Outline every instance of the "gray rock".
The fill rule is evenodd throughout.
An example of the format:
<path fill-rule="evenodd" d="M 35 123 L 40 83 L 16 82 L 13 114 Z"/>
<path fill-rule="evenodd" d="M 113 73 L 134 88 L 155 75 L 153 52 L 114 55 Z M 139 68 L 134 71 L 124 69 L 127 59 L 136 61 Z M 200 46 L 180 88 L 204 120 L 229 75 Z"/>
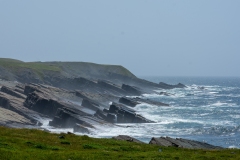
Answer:
<path fill-rule="evenodd" d="M 132 137 L 125 135 L 121 135 L 113 137 L 112 138 L 112 139 L 125 141 L 139 143 L 144 144 L 144 142 L 138 140 Z"/>
<path fill-rule="evenodd" d="M 149 144 L 153 144 L 161 146 L 169 147 L 169 146 L 182 148 L 195 149 L 222 149 L 222 147 L 212 145 L 202 142 L 191 140 L 179 138 L 174 139 L 174 138 L 167 137 L 163 137 L 157 138 L 153 137 L 149 143 Z"/>

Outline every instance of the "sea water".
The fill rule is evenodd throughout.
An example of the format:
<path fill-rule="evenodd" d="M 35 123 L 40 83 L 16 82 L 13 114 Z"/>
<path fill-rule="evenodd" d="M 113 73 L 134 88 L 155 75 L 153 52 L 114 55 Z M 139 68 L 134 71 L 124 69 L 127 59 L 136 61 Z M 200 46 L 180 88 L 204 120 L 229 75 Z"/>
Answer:
<path fill-rule="evenodd" d="M 128 135 L 148 143 L 152 137 L 156 137 L 167 136 L 175 138 L 183 138 L 206 142 L 211 144 L 228 148 L 240 148 L 240 78 L 212 77 L 140 77 L 147 80 L 158 83 L 161 82 L 165 82 L 171 84 L 176 84 L 180 82 L 186 85 L 188 87 L 168 90 L 162 89 L 156 90 L 156 93 L 150 94 L 144 94 L 138 97 L 170 104 L 170 107 L 162 106 L 158 106 L 143 104 L 138 105 L 134 108 L 138 114 L 140 114 L 149 119 L 157 123 L 131 124 L 120 124 L 114 127 L 110 126 L 96 126 L 97 129 L 92 129 L 89 136 L 94 137 L 101 137 L 108 138 L 119 135 Z M 47 128 L 53 132 L 60 132 L 56 128 L 48 126 L 47 122 L 43 127 Z M 169 96 L 157 94 L 161 92 L 167 92 Z M 72 132 L 72 129 L 65 130 Z"/>

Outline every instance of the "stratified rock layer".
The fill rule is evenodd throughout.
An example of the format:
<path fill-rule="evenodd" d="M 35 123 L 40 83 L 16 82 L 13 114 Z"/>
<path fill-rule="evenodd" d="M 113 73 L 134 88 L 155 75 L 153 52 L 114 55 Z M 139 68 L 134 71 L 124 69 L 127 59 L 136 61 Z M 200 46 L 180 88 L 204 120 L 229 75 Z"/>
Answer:
<path fill-rule="evenodd" d="M 163 137 L 157 138 L 153 137 L 149 143 L 149 144 L 153 144 L 161 146 L 169 147 L 170 146 L 182 148 L 195 149 L 222 149 L 222 147 L 210 145 L 210 144 L 202 142 L 191 140 L 179 138 L 174 139 L 174 138 L 167 137 Z"/>

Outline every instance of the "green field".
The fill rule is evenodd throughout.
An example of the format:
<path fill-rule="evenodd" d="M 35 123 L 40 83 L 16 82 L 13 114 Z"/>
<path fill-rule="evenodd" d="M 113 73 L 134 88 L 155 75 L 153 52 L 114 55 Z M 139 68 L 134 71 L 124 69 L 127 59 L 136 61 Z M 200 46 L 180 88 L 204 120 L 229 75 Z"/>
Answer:
<path fill-rule="evenodd" d="M 91 138 L 87 136 L 79 136 L 72 134 L 54 134 L 38 130 L 28 129 L 13 129 L 2 127 L 0 127 L 0 159 L 3 160 L 13 159 L 20 160 L 22 159 L 27 160 L 40 159 L 55 160 L 61 159 L 65 160 L 94 159 L 147 159 L 152 160 L 156 159 L 160 160 L 171 159 L 184 159 L 188 160 L 193 159 L 214 160 L 223 159 L 221 160 L 232 159 L 240 159 L 240 150 L 236 149 L 212 150 L 197 150 L 185 149 L 169 147 L 162 147 L 154 145 L 145 144 L 141 144 L 130 142 L 121 141 L 110 139 L 101 139 Z M 61 138 L 62 135 L 65 138 Z M 158 150 L 161 149 L 161 152 Z"/>

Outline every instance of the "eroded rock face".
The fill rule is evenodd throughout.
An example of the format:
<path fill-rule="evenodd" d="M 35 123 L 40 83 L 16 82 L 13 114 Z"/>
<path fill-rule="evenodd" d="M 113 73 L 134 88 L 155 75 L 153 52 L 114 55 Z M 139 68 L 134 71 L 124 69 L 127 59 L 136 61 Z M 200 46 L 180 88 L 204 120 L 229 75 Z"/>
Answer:
<path fill-rule="evenodd" d="M 10 111 L 11 111 L 11 115 L 17 115 L 19 115 L 15 117 L 13 116 L 11 117 L 14 119 L 10 120 L 9 118 L 8 122 L 19 122 L 15 120 L 15 118 L 20 117 L 22 117 L 18 119 L 25 119 L 25 121 L 22 121 L 22 124 L 30 125 L 34 125 L 38 123 L 38 119 L 43 115 L 40 116 L 37 112 L 30 110 L 23 105 L 24 99 L 15 97 L 11 95 L 1 92 L 0 93 L 0 107 L 1 107 Z M 6 114 L 8 112 L 5 110 Z M 14 114 L 12 113 L 13 111 L 14 113 Z"/>
<path fill-rule="evenodd" d="M 78 112 L 78 111 L 68 108 L 58 108 L 58 109 L 52 121 L 49 122 L 49 125 L 52 126 L 60 128 L 73 128 L 77 123 L 85 126 L 92 127 L 93 127 L 92 125 L 80 119 L 79 115 L 83 116 L 87 116 L 87 114 Z"/>
<path fill-rule="evenodd" d="M 94 128 L 95 125 L 113 125 L 116 123 L 152 123 L 154 122 L 142 116 L 137 114 L 133 107 L 139 104 L 144 103 L 161 106 L 169 106 L 166 104 L 137 97 L 135 98 L 125 97 L 129 95 L 137 96 L 148 92 L 152 89 L 156 89 L 156 87 L 160 85 L 138 79 L 130 79 L 124 76 L 111 74 L 109 81 L 105 79 L 101 80 L 100 79 L 96 80 L 80 77 L 71 79 L 72 78 L 65 79 L 60 77 L 57 81 L 56 78 L 47 77 L 52 81 L 56 80 L 53 84 L 55 85 L 64 86 L 60 88 L 44 84 L 33 84 L 35 83 L 26 84 L 16 83 L 14 88 L 14 84 L 9 87 L 2 86 L 0 93 L 0 105 L 6 109 L 16 113 L 30 121 L 32 125 L 42 124 L 37 120 L 46 117 L 53 119 L 48 124 L 52 126 L 62 128 L 68 128 L 83 129 L 83 127 L 88 128 Z M 70 84 L 62 84 L 69 79 Z M 135 83 L 136 87 L 132 84 Z"/>
<path fill-rule="evenodd" d="M 101 116 L 109 122 L 114 123 L 152 123 L 153 121 L 147 119 L 140 115 L 137 115 L 134 110 L 127 107 L 126 106 L 115 103 L 113 103 L 110 107 L 108 111 L 104 113 L 105 112 L 99 112 L 99 116 L 101 113 Z"/>
<path fill-rule="evenodd" d="M 61 108 L 66 106 L 66 105 L 56 100 L 47 98 L 50 96 L 35 91 L 33 92 L 28 94 L 28 95 L 24 103 L 24 107 L 25 106 L 30 109 L 45 115 L 48 115 L 49 117 L 53 117 L 55 114 L 58 108 Z"/>
<path fill-rule="evenodd" d="M 149 143 L 149 144 L 153 144 L 161 146 L 169 147 L 170 146 L 182 148 L 195 149 L 222 149 L 222 147 L 216 146 L 211 145 L 206 143 L 197 141 L 184 139 L 180 138 L 176 138 L 176 139 L 168 137 L 163 137 L 157 138 L 153 137 Z"/>
<path fill-rule="evenodd" d="M 15 97 L 24 99 L 27 97 L 25 95 L 15 91 L 16 90 L 13 90 L 5 86 L 2 86 L 1 89 L 2 92 L 6 93 Z"/>

